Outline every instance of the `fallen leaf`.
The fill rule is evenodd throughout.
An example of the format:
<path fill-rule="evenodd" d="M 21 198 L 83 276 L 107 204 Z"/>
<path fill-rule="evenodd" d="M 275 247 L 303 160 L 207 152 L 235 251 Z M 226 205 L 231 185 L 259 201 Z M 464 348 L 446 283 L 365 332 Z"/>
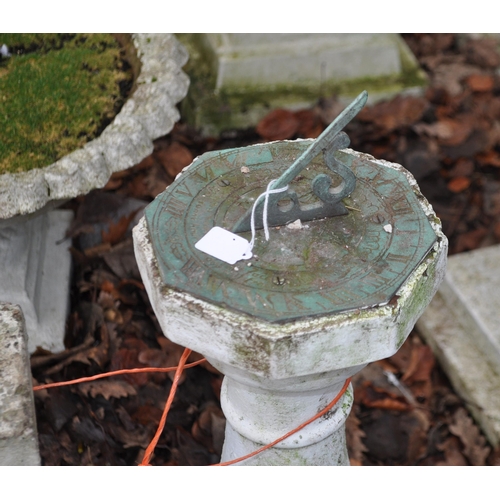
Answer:
<path fill-rule="evenodd" d="M 441 135 L 438 137 L 440 144 L 447 146 L 455 146 L 461 144 L 469 137 L 473 129 L 473 118 L 469 115 L 460 115 L 453 119 L 445 118 L 441 119 L 438 126 L 441 127 Z"/>
<path fill-rule="evenodd" d="M 481 74 L 474 74 L 467 77 L 466 82 L 470 89 L 474 92 L 488 92 L 493 90 L 494 86 L 494 80 L 491 75 Z"/>
<path fill-rule="evenodd" d="M 398 395 L 373 385 L 368 379 L 362 385 L 356 392 L 356 397 L 359 403 L 369 408 L 377 408 L 385 410 L 391 410 L 404 412 L 405 411 L 409 411 L 412 407 L 409 403 Z"/>
<path fill-rule="evenodd" d="M 148 197 L 155 198 L 159 194 L 163 192 L 172 182 L 172 178 L 160 164 L 155 164 L 152 168 L 148 169 L 142 181 L 143 182 L 143 186 L 138 185 L 137 187 L 139 192 L 143 189 Z"/>
<path fill-rule="evenodd" d="M 414 411 L 399 413 L 375 409 L 368 418 L 362 419 L 362 426 L 366 436 L 363 441 L 368 450 L 367 455 L 378 461 L 382 461 L 386 465 L 414 465 L 424 452 L 427 435 L 426 423 Z"/>
<path fill-rule="evenodd" d="M 100 331 L 101 341 L 96 345 L 92 345 L 98 340 L 91 336 L 89 336 L 83 346 L 87 347 L 76 352 L 72 351 L 67 351 L 67 353 L 74 352 L 58 363 L 43 372 L 45 376 L 48 376 L 59 371 L 63 368 L 73 363 L 78 362 L 88 365 L 91 365 L 93 360 L 102 369 L 109 360 L 109 335 L 107 325 L 103 322 L 100 326 Z M 104 320 L 103 315 L 101 320 Z"/>
<path fill-rule="evenodd" d="M 454 436 L 452 436 L 445 441 L 436 447 L 445 454 L 445 459 L 436 463 L 437 466 L 464 466 L 468 465 L 467 461 L 463 455 L 460 448 L 460 441 Z"/>
<path fill-rule="evenodd" d="M 413 347 L 410 357 L 410 362 L 406 371 L 400 379 L 405 382 L 426 381 L 430 380 L 431 373 L 435 365 L 436 361 L 432 351 L 428 345 L 419 345 Z"/>
<path fill-rule="evenodd" d="M 483 208 L 485 213 L 490 216 L 495 216 L 500 215 L 500 182 L 491 180 L 484 185 L 484 191 Z"/>
<path fill-rule="evenodd" d="M 117 425 L 112 427 L 112 434 L 114 438 L 123 444 L 123 448 L 126 449 L 135 447 L 139 447 L 144 449 L 150 444 L 152 436 L 149 427 L 139 427 L 132 430 L 127 430 L 119 425 Z"/>
<path fill-rule="evenodd" d="M 123 178 L 114 174 L 112 174 L 105 186 L 104 185 L 103 190 L 108 191 L 114 191 L 118 189 L 122 186 L 123 182 Z"/>
<path fill-rule="evenodd" d="M 413 52 L 418 57 L 422 57 L 436 55 L 441 55 L 453 46 L 456 40 L 456 34 L 415 34 L 410 37 L 402 35 L 408 44 Z"/>
<path fill-rule="evenodd" d="M 450 191 L 454 193 L 459 193 L 468 189 L 471 183 L 471 179 L 467 177 L 456 177 L 454 178 L 448 182 L 447 186 Z"/>
<path fill-rule="evenodd" d="M 130 239 L 116 245 L 106 253 L 103 255 L 103 259 L 115 274 L 115 275 L 123 280 L 126 279 L 134 279 L 139 280 L 141 278 L 134 252 L 132 241 Z"/>
<path fill-rule="evenodd" d="M 142 199 L 153 198 L 150 187 L 148 179 L 148 174 L 150 170 L 149 168 L 146 172 L 141 172 L 130 180 L 127 186 L 127 193 L 132 197 L 136 199 Z M 156 165 L 159 170 L 161 171 L 160 165 Z M 168 181 L 165 181 L 165 187 L 166 187 Z M 162 171 L 163 175 L 166 174 Z"/>
<path fill-rule="evenodd" d="M 116 370 L 146 367 L 146 365 L 142 364 L 138 361 L 138 357 L 139 349 L 133 348 L 122 347 L 115 353 L 111 360 L 111 364 L 110 368 L 112 371 Z M 148 373 L 136 373 L 132 374 L 126 374 L 119 376 L 133 385 L 142 386 L 148 382 Z M 143 348 L 148 348 L 145 344 Z"/>
<path fill-rule="evenodd" d="M 428 136 L 437 138 L 440 144 L 451 146 L 459 144 L 465 140 L 469 136 L 472 131 L 472 125 L 469 121 L 461 119 L 456 120 L 448 118 L 444 118 L 436 122 L 430 124 L 426 123 L 419 123 L 413 126 L 413 129 L 419 134 L 424 134 Z"/>
<path fill-rule="evenodd" d="M 459 234 L 456 238 L 455 251 L 458 252 L 462 252 L 478 248 L 481 242 L 489 232 L 489 229 L 485 227 L 481 227 L 474 230 Z"/>
<path fill-rule="evenodd" d="M 65 388 L 55 388 L 50 390 L 51 392 L 51 397 L 44 403 L 45 411 L 49 418 L 51 426 L 57 431 L 60 431 L 63 427 L 78 411 L 78 407 L 73 398 L 71 398 Z"/>
<path fill-rule="evenodd" d="M 498 445 L 496 448 L 492 450 L 491 454 L 489 455 L 487 463 L 491 466 L 500 466 L 500 448 Z"/>
<path fill-rule="evenodd" d="M 428 105 L 427 100 L 421 97 L 405 96 L 399 96 L 389 101 L 385 101 L 372 106 L 363 108 L 358 115 L 359 120 L 365 122 L 371 122 L 382 129 L 386 133 L 401 127 L 412 125 L 421 119 Z"/>
<path fill-rule="evenodd" d="M 177 344 L 171 341 L 167 337 L 161 336 L 156 339 L 165 355 L 165 367 L 174 367 L 178 366 L 179 361 L 185 349 L 184 347 Z M 185 381 L 186 375 L 185 370 L 181 375 L 179 381 L 179 385 Z M 176 372 L 168 372 L 168 377 L 173 381 Z M 186 363 L 189 363 L 193 352 L 188 359 Z"/>
<path fill-rule="evenodd" d="M 471 177 L 475 170 L 474 163 L 471 159 L 465 158 L 459 158 L 455 163 L 451 169 L 447 171 L 443 170 L 446 176 L 451 178 L 460 177 Z"/>
<path fill-rule="evenodd" d="M 469 39 L 465 47 L 466 59 L 468 63 L 477 65 L 484 68 L 493 69 L 497 68 L 500 64 L 500 55 L 498 51 L 497 43 L 496 39 L 483 38 L 477 39 Z"/>
<path fill-rule="evenodd" d="M 300 125 L 299 121 L 292 111 L 282 109 L 275 109 L 269 113 L 257 124 L 256 129 L 257 133 L 264 139 L 270 141 L 290 139 L 297 133 Z"/>
<path fill-rule="evenodd" d="M 477 68 L 472 65 L 466 65 L 461 62 L 452 62 L 448 64 L 441 64 L 435 68 L 435 70 L 432 76 L 432 85 L 435 90 L 442 89 L 447 95 L 447 99 L 457 96 L 458 97 L 463 93 L 463 86 L 461 82 L 468 76 L 477 72 Z"/>
<path fill-rule="evenodd" d="M 75 416 L 72 421 L 72 428 L 79 438 L 83 440 L 84 444 L 93 442 L 102 443 L 106 441 L 107 437 L 102 428 L 95 423 L 88 417 L 83 417 Z"/>
<path fill-rule="evenodd" d="M 79 206 L 74 220 L 68 232 L 69 236 L 74 237 L 81 232 L 80 229 L 82 226 L 86 227 L 101 222 L 108 222 L 110 215 L 118 210 L 123 203 L 124 197 L 113 192 L 108 192 L 97 190 L 93 190 L 83 198 L 82 202 Z"/>
<path fill-rule="evenodd" d="M 463 454 L 469 459 L 471 465 L 480 466 L 485 465 L 486 459 L 490 452 L 490 447 L 486 445 L 486 439 L 480 432 L 478 427 L 474 423 L 472 419 L 464 408 L 458 408 L 456 412 L 453 415 L 452 422 L 449 426 L 449 431 L 459 438 L 464 446 Z"/>
<path fill-rule="evenodd" d="M 192 435 L 194 439 L 205 446 L 210 451 L 220 455 L 222 451 L 222 446 L 224 441 L 225 427 L 226 421 L 221 409 L 213 403 L 209 403 L 200 414 L 198 418 L 194 423 L 191 430 Z"/>
<path fill-rule="evenodd" d="M 318 114 L 314 110 L 307 109 L 296 111 L 294 114 L 298 121 L 299 125 L 297 131 L 297 135 L 302 138 L 316 138 L 320 135 L 323 130 L 323 126 L 320 118 Z"/>
<path fill-rule="evenodd" d="M 141 406 L 133 413 L 132 418 L 135 421 L 145 426 L 152 426 L 157 427 L 160 421 L 163 411 L 155 406 L 147 404 Z"/>
<path fill-rule="evenodd" d="M 108 401 L 111 397 L 118 398 L 138 395 L 136 389 L 125 381 L 117 380 L 97 380 L 95 381 L 83 383 L 78 385 L 78 389 L 85 395 L 94 398 L 99 395 L 103 396 Z"/>
<path fill-rule="evenodd" d="M 398 156 L 398 160 L 408 170 L 413 174 L 417 182 L 434 172 L 439 171 L 441 167 L 439 160 L 439 147 L 435 139 L 424 138 L 408 139 L 405 138 L 398 142 L 398 151 L 400 148 L 404 150 Z"/>
<path fill-rule="evenodd" d="M 144 365 L 159 368 L 169 367 L 169 357 L 162 350 L 158 349 L 150 348 L 146 348 L 148 349 L 141 350 L 138 355 L 138 361 Z M 156 383 L 162 383 L 168 376 L 168 372 L 164 373 L 157 372 L 159 373 L 151 373 L 150 378 Z"/>
<path fill-rule="evenodd" d="M 346 431 L 346 439 L 348 447 L 348 453 L 351 465 L 362 465 L 364 455 L 369 449 L 364 445 L 363 440 L 366 436 L 365 432 L 361 429 L 361 422 L 357 417 L 353 408 L 346 421 L 345 429 Z"/>
<path fill-rule="evenodd" d="M 175 141 L 165 148 L 160 149 L 154 152 L 154 156 L 159 162 L 171 178 L 175 178 L 182 170 L 182 169 L 191 164 L 193 160 L 193 156 L 190 150 L 178 142 Z"/>
<path fill-rule="evenodd" d="M 178 447 L 173 449 L 172 452 L 174 459 L 180 466 L 195 466 L 210 465 L 217 462 L 215 455 L 211 453 L 203 446 L 193 439 L 190 433 L 180 427 L 177 427 L 177 435 Z"/>
<path fill-rule="evenodd" d="M 491 166 L 495 167 L 500 168 L 500 154 L 494 150 L 491 150 L 481 153 L 476 156 L 477 161 L 483 166 Z"/>
<path fill-rule="evenodd" d="M 151 154 L 145 158 L 140 162 L 133 167 L 134 172 L 148 169 L 152 167 L 156 162 L 154 155 L 155 154 Z M 121 172 L 117 172 L 116 175 L 123 175 L 126 173 L 123 171 Z"/>
<path fill-rule="evenodd" d="M 101 234 L 102 236 L 102 241 L 104 244 L 109 243 L 110 245 L 114 245 L 121 241 L 125 235 L 128 229 L 131 222 L 139 210 L 138 208 L 127 215 L 121 216 L 117 223 L 110 223 L 107 231 L 102 230 Z"/>
<path fill-rule="evenodd" d="M 454 145 L 448 145 L 441 141 L 441 152 L 444 157 L 451 160 L 456 160 L 462 157 L 473 157 L 481 152 L 490 148 L 496 140 L 495 136 L 497 133 L 496 129 L 490 125 L 491 126 L 474 128 L 471 133 L 464 141 Z"/>

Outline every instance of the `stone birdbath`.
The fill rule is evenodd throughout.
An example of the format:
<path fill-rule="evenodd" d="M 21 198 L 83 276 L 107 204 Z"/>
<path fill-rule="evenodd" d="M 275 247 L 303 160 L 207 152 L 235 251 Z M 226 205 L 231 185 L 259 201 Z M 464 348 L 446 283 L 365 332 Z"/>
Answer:
<path fill-rule="evenodd" d="M 72 219 L 71 211 L 54 209 L 65 201 L 105 185 L 113 173 L 128 168 L 141 161 L 153 151 L 153 140 L 169 132 L 180 116 L 175 106 L 187 93 L 189 80 L 181 69 L 188 59 L 187 50 L 170 34 L 134 34 L 120 36 L 135 74 L 135 88 L 115 118 L 98 137 L 50 165 L 20 173 L 5 173 L 0 176 L 0 301 L 20 305 L 25 318 L 29 339 L 29 351 L 33 352 L 37 346 L 55 352 L 62 350 L 69 295 L 70 257 L 68 250 L 69 242 L 65 240 L 65 233 Z"/>
<path fill-rule="evenodd" d="M 344 148 L 350 143 L 341 129 L 366 101 L 365 92 L 335 120 L 317 141 L 276 142 L 204 154 L 186 168 L 169 188 L 146 207 L 144 218 L 134 229 L 135 254 L 145 286 L 163 332 L 171 340 L 201 353 L 225 375 L 221 393 L 221 404 L 227 420 L 222 461 L 230 461 L 252 453 L 282 437 L 327 407 L 346 386 L 347 390 L 326 414 L 271 448 L 240 463 L 247 465 L 348 465 L 344 424 L 353 403 L 353 391 L 345 382 L 369 363 L 393 355 L 401 346 L 443 280 L 448 245 L 436 215 L 419 190 L 413 176 L 401 166 Z M 253 220 L 256 229 L 266 222 L 273 228 L 249 232 Z M 268 190 L 263 209 L 258 200 Z M 254 233 L 255 247 L 247 243 Z M 251 217 L 252 204 L 257 215 Z M 217 237 L 209 239 L 215 228 Z"/>

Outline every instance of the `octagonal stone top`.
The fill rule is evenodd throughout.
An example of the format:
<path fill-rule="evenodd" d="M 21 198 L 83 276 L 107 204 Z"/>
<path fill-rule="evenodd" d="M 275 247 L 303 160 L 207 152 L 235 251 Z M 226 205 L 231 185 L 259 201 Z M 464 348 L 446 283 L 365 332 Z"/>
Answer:
<path fill-rule="evenodd" d="M 255 258 L 229 265 L 197 250 L 193 245 L 215 225 L 230 229 L 249 207 L 271 179 L 275 179 L 310 145 L 310 141 L 285 141 L 205 154 L 195 160 L 164 193 L 145 209 L 145 217 L 162 281 L 168 287 L 229 310 L 272 323 L 284 323 L 300 319 L 334 315 L 345 311 L 358 310 L 387 304 L 433 247 L 437 237 L 428 217 L 432 219 L 412 176 L 402 166 L 376 161 L 371 157 L 348 150 L 338 151 L 338 158 L 352 169 L 357 179 L 357 185 L 350 197 L 344 200 L 349 214 L 315 221 L 303 222 L 301 230 L 288 227 L 272 228 L 269 243 L 259 232 L 253 252 Z M 311 181 L 318 173 L 328 172 L 319 156 L 291 185 L 301 202 L 311 202 Z M 248 233 L 241 233 L 248 239 L 252 236 Z"/>
<path fill-rule="evenodd" d="M 134 229 L 134 249 L 140 272 L 152 306 L 163 332 L 170 340 L 200 353 L 226 374 L 230 370 L 250 384 L 247 373 L 261 384 L 264 378 L 286 390 L 290 377 L 300 377 L 358 366 L 390 356 L 397 351 L 434 295 L 444 276 L 447 252 L 447 240 L 441 229 L 440 222 L 428 202 L 421 195 L 417 198 L 437 237 L 431 250 L 419 265 L 414 269 L 389 303 L 385 305 L 313 317 L 304 317 L 283 323 L 271 322 L 245 314 L 208 300 L 198 298 L 194 294 L 179 290 L 165 284 L 145 216 Z M 398 165 L 378 160 L 377 163 L 400 170 Z M 408 182 L 418 192 L 414 178 L 408 173 Z"/>

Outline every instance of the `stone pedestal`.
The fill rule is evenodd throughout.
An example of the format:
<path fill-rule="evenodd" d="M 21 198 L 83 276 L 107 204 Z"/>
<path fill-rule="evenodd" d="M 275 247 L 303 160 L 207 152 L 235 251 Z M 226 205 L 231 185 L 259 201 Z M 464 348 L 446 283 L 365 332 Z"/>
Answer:
<path fill-rule="evenodd" d="M 348 149 L 330 151 L 321 159 L 320 149 L 334 146 L 321 138 L 316 141 L 277 142 L 208 153 L 198 158 L 176 178 L 175 182 L 145 209 L 145 214 L 133 232 L 136 257 L 143 281 L 161 328 L 168 339 L 202 354 L 225 375 L 220 401 L 228 422 L 222 460 L 231 462 L 268 444 L 273 447 L 237 463 L 248 465 L 348 465 L 344 426 L 353 401 L 352 387 L 342 394 L 349 378 L 371 362 L 393 355 L 402 345 L 444 278 L 448 244 L 435 213 L 422 195 L 412 175 L 400 166 Z M 266 185 L 283 173 L 290 186 L 282 197 L 265 207 L 262 215 L 273 226 L 268 238 L 259 233 L 250 246 L 240 237 L 239 260 L 213 257 L 234 247 L 238 237 L 220 228 L 247 228 L 241 222 L 258 202 Z M 334 183 L 324 172 L 325 165 L 340 178 L 332 188 L 341 204 L 335 216 L 315 211 L 334 198 L 331 190 L 322 194 L 317 187 L 322 178 Z M 200 252 L 200 243 L 215 227 L 219 228 L 211 247 Z M 308 158 L 298 174 L 294 166 Z M 343 190 L 352 175 L 353 181 L 349 192 Z M 322 416 L 301 427 L 321 411 Z M 300 427 L 299 431 L 288 437 L 289 432 Z"/>
<path fill-rule="evenodd" d="M 226 375 L 221 396 L 221 403 L 228 422 L 222 460 L 230 460 L 246 454 L 282 436 L 326 407 L 340 391 L 344 382 L 367 364 L 394 354 L 406 339 L 416 321 L 430 301 L 443 277 L 446 261 L 447 241 L 429 204 L 421 197 L 420 202 L 438 238 L 432 250 L 414 270 L 394 295 L 395 299 L 384 305 L 282 323 L 271 323 L 212 303 L 166 285 L 163 281 L 147 224 L 144 217 L 134 230 L 135 251 L 142 277 L 156 315 L 165 335 L 173 341 L 203 354 L 216 367 Z M 349 465 L 345 443 L 344 422 L 351 408 L 353 395 L 350 388 L 329 413 L 275 447 L 245 461 L 241 465 Z"/>
<path fill-rule="evenodd" d="M 225 441 L 221 458 L 222 462 L 233 460 L 253 452 L 265 444 L 274 442 L 288 431 L 298 426 L 326 407 L 339 393 L 347 377 L 353 375 L 364 366 L 358 366 L 343 370 L 337 370 L 321 375 L 304 376 L 277 380 L 261 377 L 249 377 L 248 372 L 242 372 L 211 358 L 208 360 L 226 374 L 221 391 L 221 405 L 227 420 Z M 314 421 L 297 433 L 278 443 L 274 447 L 243 462 L 239 465 L 319 465 L 328 466 L 349 465 L 345 435 L 345 421 L 350 412 L 353 401 L 353 391 L 351 385 L 333 409 L 320 419 Z"/>

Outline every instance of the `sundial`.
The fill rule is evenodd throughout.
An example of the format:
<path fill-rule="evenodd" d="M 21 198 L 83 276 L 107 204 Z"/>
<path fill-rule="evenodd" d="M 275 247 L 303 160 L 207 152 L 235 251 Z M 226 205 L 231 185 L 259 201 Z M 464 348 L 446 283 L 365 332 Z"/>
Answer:
<path fill-rule="evenodd" d="M 163 282 L 169 287 L 189 294 L 227 309 L 269 322 L 283 323 L 306 317 L 316 317 L 387 304 L 432 248 L 437 237 L 404 171 L 380 163 L 345 148 L 349 145 L 348 136 L 340 130 L 362 109 L 368 95 L 364 92 L 314 141 L 308 140 L 276 142 L 207 153 L 199 157 L 160 195 L 145 209 L 145 216 Z M 229 264 L 199 250 L 195 245 L 214 227 L 220 227 L 251 240 L 251 211 L 256 204 L 254 216 L 256 236 L 251 259 Z M 264 237 L 263 224 L 265 199 L 256 200 L 271 183 L 270 189 L 289 188 L 282 192 L 268 195 L 267 221 L 270 228 L 269 241 Z"/>

